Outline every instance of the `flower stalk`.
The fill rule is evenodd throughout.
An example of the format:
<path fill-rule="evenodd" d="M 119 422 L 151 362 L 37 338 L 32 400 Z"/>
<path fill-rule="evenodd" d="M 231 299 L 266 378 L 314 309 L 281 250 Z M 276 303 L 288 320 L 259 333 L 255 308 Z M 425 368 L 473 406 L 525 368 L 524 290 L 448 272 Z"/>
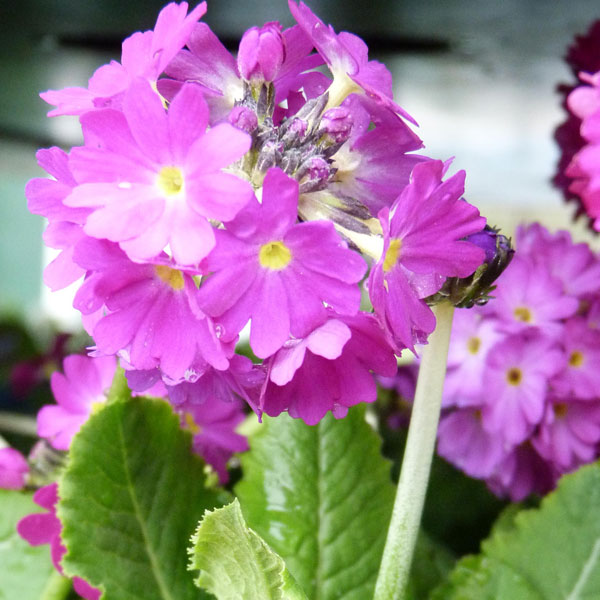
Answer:
<path fill-rule="evenodd" d="M 374 595 L 374 600 L 403 600 L 406 596 L 410 570 L 422 514 L 438 426 L 454 306 L 449 302 L 445 301 L 433 307 L 436 318 L 436 327 L 423 351 L 409 429 L 394 506 Z"/>

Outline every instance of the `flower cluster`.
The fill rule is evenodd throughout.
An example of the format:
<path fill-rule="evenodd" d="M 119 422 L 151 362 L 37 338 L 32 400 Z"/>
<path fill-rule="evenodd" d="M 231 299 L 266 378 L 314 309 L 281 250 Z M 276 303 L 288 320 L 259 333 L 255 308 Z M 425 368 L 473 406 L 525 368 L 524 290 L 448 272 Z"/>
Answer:
<path fill-rule="evenodd" d="M 38 151 L 38 162 L 52 177 L 31 180 L 26 190 L 30 210 L 49 219 L 44 241 L 61 252 L 45 271 L 45 282 L 54 290 L 80 280 L 74 303 L 95 343 L 94 356 L 119 358 L 134 391 L 162 385 L 174 405 L 200 428 L 204 421 L 237 419 L 226 403 L 240 397 L 259 414 L 277 415 L 284 411 L 314 425 L 329 411 L 341 418 L 353 404 L 376 400 L 375 374 L 391 377 L 396 371 L 396 354 L 426 340 L 436 321 L 425 299 L 439 291 L 448 277 L 469 277 L 484 260 L 484 250 L 464 239 L 482 230 L 486 221 L 463 198 L 465 172 L 446 177 L 449 164 L 414 153 L 423 145 L 408 124 L 414 120 L 393 100 L 391 75 L 383 65 L 369 59 L 365 42 L 348 32 L 337 33 L 317 18 L 306 5 L 289 1 L 290 10 L 297 24 L 287 30 L 273 21 L 244 33 L 235 59 L 201 19 L 206 9 L 204 2 L 188 13 L 187 3 L 170 4 L 161 11 L 153 31 L 138 32 L 123 42 L 121 63 L 114 61 L 96 70 L 87 87 L 48 91 L 41 96 L 56 108 L 49 115 L 79 115 L 85 143 L 66 152 L 56 147 Z M 252 353 L 262 361 L 254 364 L 236 353 L 236 343 L 247 326 Z M 70 425 L 59 432 L 42 419 L 56 445 L 70 435 Z M 375 313 L 361 311 L 361 286 L 365 282 Z M 66 416 L 55 407 L 52 417 Z"/>
<path fill-rule="evenodd" d="M 574 244 L 567 232 L 551 234 L 539 224 L 518 229 L 516 242 L 517 252 L 511 265 L 499 279 L 494 301 L 483 307 L 457 313 L 449 352 L 448 371 L 444 392 L 445 411 L 439 427 L 438 453 L 472 477 L 484 479 L 495 493 L 519 501 L 532 492 L 543 493 L 552 488 L 560 475 L 594 459 L 600 454 L 600 268 L 600 259 L 584 244 Z"/>
<path fill-rule="evenodd" d="M 558 90 L 564 95 L 564 106 L 567 111 L 567 119 L 556 130 L 555 137 L 561 149 L 561 155 L 554 181 L 555 185 L 561 189 L 568 200 L 573 200 L 579 203 L 579 212 L 588 215 L 592 221 L 594 229 L 600 230 L 600 192 L 597 185 L 600 175 L 600 83 L 600 21 L 595 21 L 585 35 L 578 36 L 568 51 L 566 61 L 580 81 L 577 85 L 561 85 Z"/>

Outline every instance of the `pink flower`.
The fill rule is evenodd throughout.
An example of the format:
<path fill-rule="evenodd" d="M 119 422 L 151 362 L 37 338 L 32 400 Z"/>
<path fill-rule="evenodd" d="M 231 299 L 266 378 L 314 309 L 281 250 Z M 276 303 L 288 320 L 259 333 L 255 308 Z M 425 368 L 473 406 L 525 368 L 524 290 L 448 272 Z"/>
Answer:
<path fill-rule="evenodd" d="M 281 32 L 281 25 L 276 22 L 270 22 L 261 27 L 253 27 L 245 32 L 240 42 L 237 58 L 237 63 L 240 74 L 245 80 L 253 82 L 273 81 L 280 70 L 285 58 L 286 51 L 284 39 Z"/>
<path fill-rule="evenodd" d="M 78 355 L 67 356 L 63 364 L 64 374 L 57 372 L 53 373 L 50 383 L 57 405 L 45 405 L 38 414 L 37 420 L 39 436 L 48 439 L 53 447 L 59 450 L 68 450 L 72 439 L 89 417 L 98 404 L 105 402 L 107 393 L 111 385 L 116 366 L 115 358 L 110 356 L 94 358 Z"/>
<path fill-rule="evenodd" d="M 194 24 L 206 13 L 206 1 L 200 4 L 187 15 L 188 4 L 183 2 L 179 4 L 171 3 L 164 7 L 159 14 L 154 31 L 138 32 L 123 41 L 121 64 L 114 60 L 98 69 L 89 81 L 88 88 L 72 87 L 61 90 L 50 90 L 39 95 L 47 102 L 58 107 L 48 113 L 49 116 L 68 115 L 80 115 L 92 110 L 108 107 L 121 109 L 124 93 L 136 78 L 142 78 L 154 85 L 170 61 L 185 44 Z"/>
<path fill-rule="evenodd" d="M 227 352 L 218 339 L 212 323 L 199 308 L 196 299 L 197 289 L 190 275 L 164 265 L 140 264 L 132 263 L 117 246 L 108 242 L 87 239 L 76 247 L 75 261 L 88 271 L 88 276 L 76 294 L 74 306 L 84 314 L 94 314 L 105 306 L 107 314 L 101 314 L 93 327 L 93 335 L 98 352 L 102 355 L 120 354 L 134 369 L 145 370 L 160 368 L 165 375 L 175 381 L 185 380 L 187 371 L 204 370 L 207 363 L 221 370 L 228 368 Z"/>
<path fill-rule="evenodd" d="M 136 80 L 125 95 L 122 113 L 112 110 L 97 111 L 84 115 L 81 120 L 84 133 L 93 143 L 72 150 L 69 164 L 79 184 L 65 200 L 67 206 L 88 207 L 94 209 L 85 221 L 84 232 L 94 237 L 118 242 L 133 260 L 150 260 L 169 247 L 176 262 L 183 265 L 195 265 L 214 247 L 214 233 L 208 219 L 230 221 L 252 197 L 252 189 L 248 182 L 221 170 L 238 159 L 250 148 L 250 137 L 226 122 L 207 130 L 208 108 L 200 90 L 194 85 L 185 85 L 165 112 L 158 96 L 146 81 Z"/>
<path fill-rule="evenodd" d="M 256 355 L 264 359 L 277 351 L 291 335 L 300 339 L 326 318 L 324 302 L 341 314 L 354 315 L 359 309 L 360 291 L 357 285 L 364 275 L 367 266 L 361 257 L 349 249 L 336 232 L 332 224 L 324 221 L 297 223 L 298 184 L 277 168 L 271 168 L 264 179 L 261 205 L 256 204 L 236 221 L 230 223 L 225 231 L 219 231 L 217 247 L 202 265 L 213 274 L 200 287 L 201 306 L 206 313 L 216 318 L 225 330 L 224 339 L 232 339 L 251 318 L 250 343 Z"/>
<path fill-rule="evenodd" d="M 460 172 L 442 183 L 442 176 L 446 166 L 440 161 L 429 161 L 415 166 L 411 182 L 396 200 L 391 209 L 384 208 L 378 215 L 384 234 L 384 245 L 382 255 L 371 271 L 369 279 L 369 295 L 377 314 L 397 345 L 414 350 L 414 343 L 424 340 L 435 327 L 435 319 L 432 312 L 422 299 L 437 292 L 442 286 L 446 277 L 465 277 L 473 273 L 485 258 L 483 250 L 460 239 L 482 229 L 486 221 L 475 208 L 460 198 L 464 190 L 464 172 Z"/>
<path fill-rule="evenodd" d="M 0 489 L 12 489 L 17 490 L 22 489 L 25 485 L 27 475 L 29 471 L 29 467 L 26 458 L 18 451 L 9 447 L 0 448 Z"/>
<path fill-rule="evenodd" d="M 66 551 L 60 538 L 62 526 L 56 514 L 56 505 L 58 501 L 58 485 L 54 483 L 39 489 L 34 495 L 33 499 L 41 507 L 47 509 L 47 513 L 35 513 L 22 518 L 17 525 L 17 530 L 20 536 L 33 546 L 37 546 L 45 544 L 50 544 L 52 562 L 59 573 L 64 574 L 60 562 Z M 84 580 L 78 577 L 73 577 L 74 589 L 79 595 L 87 600 L 99 600 L 102 591 L 92 587 Z"/>

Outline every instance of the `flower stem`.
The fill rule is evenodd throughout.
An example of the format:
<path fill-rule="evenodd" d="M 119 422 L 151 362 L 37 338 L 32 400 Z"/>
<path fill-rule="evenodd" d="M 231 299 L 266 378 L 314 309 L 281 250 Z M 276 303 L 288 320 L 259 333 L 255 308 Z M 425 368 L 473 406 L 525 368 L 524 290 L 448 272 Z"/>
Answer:
<path fill-rule="evenodd" d="M 35 417 L 16 413 L 12 413 L 0 411 L 0 431 L 18 434 L 33 437 L 37 437 L 37 427 Z"/>
<path fill-rule="evenodd" d="M 447 302 L 443 302 L 433 307 L 437 322 L 436 328 L 429 338 L 429 344 L 424 347 L 408 434 L 394 506 L 374 595 L 374 600 L 403 600 L 406 596 L 412 559 L 419 529 L 437 433 L 454 306 Z"/>

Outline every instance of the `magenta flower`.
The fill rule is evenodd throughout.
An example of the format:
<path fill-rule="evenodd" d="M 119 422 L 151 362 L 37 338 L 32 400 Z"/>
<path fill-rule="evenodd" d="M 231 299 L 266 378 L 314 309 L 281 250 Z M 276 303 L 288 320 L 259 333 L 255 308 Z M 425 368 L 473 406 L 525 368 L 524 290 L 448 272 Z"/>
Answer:
<path fill-rule="evenodd" d="M 26 459 L 20 452 L 10 447 L 0 448 L 0 489 L 9 489 L 18 490 L 25 487 L 26 479 L 29 471 L 29 467 Z"/>
<path fill-rule="evenodd" d="M 565 367 L 566 358 L 553 340 L 535 331 L 526 333 L 509 336 L 495 345 L 489 350 L 484 378 L 486 393 L 482 410 L 483 425 L 488 432 L 498 435 L 508 443 L 514 445 L 522 442 L 532 433 L 533 429 L 543 418 L 548 381 Z"/>
<path fill-rule="evenodd" d="M 464 188 L 465 172 L 460 172 L 443 182 L 444 164 L 440 161 L 428 161 L 414 167 L 411 182 L 396 200 L 391 209 L 384 208 L 378 215 L 384 234 L 384 247 L 380 258 L 371 271 L 369 279 L 369 294 L 376 313 L 391 335 L 396 345 L 414 350 L 414 342 L 421 341 L 435 328 L 435 319 L 432 312 L 422 299 L 438 291 L 447 277 L 465 277 L 473 273 L 484 260 L 484 250 L 460 239 L 482 229 L 486 222 L 476 208 L 461 199 Z"/>
<path fill-rule="evenodd" d="M 353 315 L 359 310 L 360 291 L 357 285 L 364 275 L 366 268 L 364 261 L 341 240 L 331 223 L 325 221 L 297 223 L 298 184 L 277 168 L 269 170 L 264 180 L 262 201 L 218 233 L 218 245 L 202 265 L 213 274 L 200 287 L 201 306 L 206 313 L 217 319 L 225 331 L 224 340 L 231 339 L 251 319 L 250 344 L 256 355 L 264 359 L 277 351 L 291 335 L 297 338 L 303 337 L 326 318 L 325 302 L 340 314 Z"/>
<path fill-rule="evenodd" d="M 410 181 L 410 175 L 415 165 L 429 159 L 425 157 L 407 153 L 420 149 L 423 145 L 421 141 L 403 121 L 390 117 L 386 111 L 380 109 L 369 115 L 357 100 L 351 96 L 341 107 L 325 112 L 324 117 L 333 110 L 344 110 L 353 116 L 353 125 L 351 138 L 332 156 L 333 164 L 337 170 L 331 190 L 341 196 L 354 198 L 367 207 L 372 215 L 377 215 L 382 208 L 390 206 Z M 368 128 L 372 120 L 376 124 L 376 128 Z"/>
<path fill-rule="evenodd" d="M 371 315 L 361 313 L 355 316 L 331 318 L 302 339 L 291 340 L 268 361 L 269 381 L 263 394 L 261 408 L 267 415 L 275 416 L 286 410 L 292 417 L 300 418 L 310 425 L 318 423 L 329 410 L 337 419 L 346 416 L 349 407 L 361 402 L 374 402 L 377 396 L 376 384 L 372 373 L 390 377 L 396 373 L 397 365 L 393 352 L 387 343 L 377 320 Z"/>
<path fill-rule="evenodd" d="M 114 374 L 116 366 L 115 358 L 111 356 L 94 358 L 78 355 L 72 355 L 65 358 L 63 365 L 64 373 L 53 372 L 50 383 L 57 405 L 44 405 L 37 415 L 38 433 L 40 437 L 48 439 L 52 446 L 59 450 L 68 450 L 71 440 L 98 405 L 105 402 Z"/>
<path fill-rule="evenodd" d="M 123 41 L 121 64 L 114 60 L 98 69 L 89 81 L 88 88 L 72 87 L 61 90 L 50 90 L 39 95 L 48 103 L 57 107 L 48 113 L 48 116 L 68 115 L 81 115 L 92 110 L 109 107 L 120 109 L 123 101 L 124 94 L 136 78 L 142 78 L 154 85 L 170 61 L 185 44 L 194 24 L 206 13 L 206 1 L 200 4 L 187 15 L 188 5 L 185 1 L 179 4 L 171 3 L 164 7 L 159 14 L 154 31 L 138 32 Z"/>
<path fill-rule="evenodd" d="M 158 368 L 173 381 L 182 381 L 194 370 L 204 371 L 207 363 L 221 370 L 226 369 L 229 363 L 224 349 L 217 337 L 212 323 L 198 307 L 196 287 L 190 275 L 165 265 L 133 264 L 115 244 L 86 238 L 76 247 L 75 261 L 88 271 L 88 276 L 76 294 L 74 306 L 85 315 L 97 314 L 104 306 L 107 314 L 99 315 L 92 332 L 98 352 L 102 355 L 120 354 L 134 369 L 147 370 Z"/>
<path fill-rule="evenodd" d="M 192 433 L 194 451 L 201 455 L 206 462 L 214 468 L 218 475 L 221 484 L 227 483 L 229 479 L 227 464 L 234 452 L 243 452 L 249 449 L 245 438 L 234 430 L 245 418 L 242 405 L 239 400 L 223 401 L 219 396 L 212 396 L 200 402 L 189 400 L 176 404 L 173 409 L 180 415 L 181 425 Z M 188 387 L 204 387 L 201 380 L 193 384 L 187 383 L 179 384 Z M 201 395 L 205 396 L 205 390 L 198 390 Z"/>
<path fill-rule="evenodd" d="M 48 511 L 44 513 L 36 513 L 26 516 L 17 523 L 17 533 L 31 545 L 36 546 L 50 544 L 51 558 L 54 566 L 60 574 L 64 574 L 60 562 L 66 551 L 60 537 L 62 526 L 56 514 L 56 505 L 58 501 L 58 485 L 54 483 L 39 489 L 32 498 L 37 504 Z M 75 590 L 79 595 L 87 600 L 98 600 L 101 595 L 101 591 L 91 586 L 84 580 L 78 577 L 73 577 L 73 585 Z"/>
<path fill-rule="evenodd" d="M 302 2 L 298 3 L 288 0 L 290 11 L 325 61 L 333 75 L 333 81 L 328 90 L 329 96 L 329 106 L 339 106 L 350 94 L 357 93 L 362 97 L 368 97 L 374 99 L 381 105 L 416 124 L 413 118 L 393 101 L 392 76 L 384 65 L 376 61 L 368 61 L 368 49 L 365 43 L 357 36 L 347 32 L 336 34 L 331 26 L 327 26 Z"/>
<path fill-rule="evenodd" d="M 230 221 L 253 196 L 250 183 L 222 170 L 241 157 L 250 147 L 250 136 L 225 122 L 207 131 L 208 108 L 198 87 L 189 84 L 183 87 L 166 112 L 159 97 L 146 81 L 136 80 L 127 91 L 123 104 L 123 113 L 112 110 L 97 111 L 84 115 L 81 119 L 84 135 L 94 143 L 72 149 L 69 165 L 79 184 L 65 200 L 66 205 L 95 209 L 86 219 L 83 231 L 94 237 L 118 242 L 133 260 L 150 260 L 169 247 L 176 262 L 185 265 L 195 265 L 209 253 L 215 243 L 213 229 L 207 219 Z"/>

